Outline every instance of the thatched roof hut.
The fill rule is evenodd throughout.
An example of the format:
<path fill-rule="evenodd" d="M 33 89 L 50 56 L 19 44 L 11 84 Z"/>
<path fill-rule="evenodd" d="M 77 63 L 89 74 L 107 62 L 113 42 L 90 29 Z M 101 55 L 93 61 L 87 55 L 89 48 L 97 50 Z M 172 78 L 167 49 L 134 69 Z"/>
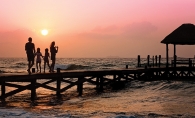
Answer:
<path fill-rule="evenodd" d="M 168 35 L 161 41 L 161 43 L 168 44 L 184 45 L 191 45 L 195 44 L 195 25 L 193 24 L 187 23 L 189 24 L 183 24 Z"/>
<path fill-rule="evenodd" d="M 168 68 L 168 44 L 173 44 L 174 46 L 174 60 L 176 60 L 176 45 L 195 45 L 195 26 L 194 24 L 186 23 L 188 24 L 183 24 L 168 35 L 160 42 L 166 44 L 166 52 L 167 66 Z"/>

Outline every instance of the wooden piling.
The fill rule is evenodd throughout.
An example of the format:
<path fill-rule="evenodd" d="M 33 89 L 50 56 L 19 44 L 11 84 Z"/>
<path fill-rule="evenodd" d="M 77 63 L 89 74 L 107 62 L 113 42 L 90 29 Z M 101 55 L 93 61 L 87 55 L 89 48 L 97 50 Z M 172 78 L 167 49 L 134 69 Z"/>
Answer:
<path fill-rule="evenodd" d="M 61 78 L 58 78 L 57 81 L 57 89 L 56 94 L 57 98 L 61 98 L 61 91 L 60 93 L 61 87 Z"/>
<path fill-rule="evenodd" d="M 58 68 L 57 69 L 57 73 L 60 73 L 60 70 L 62 69 Z"/>
<path fill-rule="evenodd" d="M 176 69 L 176 63 L 177 57 L 178 56 L 174 55 L 174 66 Z"/>
<path fill-rule="evenodd" d="M 159 55 L 159 68 L 161 65 L 161 55 Z"/>
<path fill-rule="evenodd" d="M 116 75 L 114 73 L 113 78 L 113 80 L 116 81 Z"/>
<path fill-rule="evenodd" d="M 155 66 L 157 66 L 157 54 L 155 57 Z"/>
<path fill-rule="evenodd" d="M 96 80 L 96 89 L 100 88 L 99 87 L 99 77 L 97 77 Z"/>
<path fill-rule="evenodd" d="M 32 73 L 35 73 L 35 68 L 32 68 Z"/>
<path fill-rule="evenodd" d="M 31 82 L 31 101 L 34 101 L 36 97 L 36 79 L 32 79 Z"/>
<path fill-rule="evenodd" d="M 103 87 L 104 79 L 102 75 L 100 78 L 100 87 L 99 91 L 102 92 L 103 91 Z"/>
<path fill-rule="evenodd" d="M 57 82 L 56 89 L 57 87 L 56 94 L 57 98 L 61 98 L 61 91 L 60 93 L 61 89 L 61 80 L 64 78 L 57 78 Z M 57 68 L 57 73 L 60 73 L 60 68 Z"/>
<path fill-rule="evenodd" d="M 154 68 L 154 55 L 152 58 L 153 66 Z"/>
<path fill-rule="evenodd" d="M 140 55 L 138 55 L 138 59 L 136 60 L 138 60 L 137 67 L 140 67 L 141 66 L 140 59 Z"/>
<path fill-rule="evenodd" d="M 78 80 L 77 89 L 79 93 L 79 96 L 82 96 L 83 90 L 83 80 L 84 78 L 83 77 L 79 77 Z"/>
<path fill-rule="evenodd" d="M 189 57 L 189 67 L 192 67 L 192 61 Z"/>
<path fill-rule="evenodd" d="M 126 65 L 126 69 L 128 69 L 128 65 Z"/>
<path fill-rule="evenodd" d="M 3 101 L 4 103 L 5 99 L 5 81 L 2 81 L 1 84 L 1 101 Z"/>
<path fill-rule="evenodd" d="M 150 66 L 150 55 L 148 55 L 147 58 L 147 66 Z"/>

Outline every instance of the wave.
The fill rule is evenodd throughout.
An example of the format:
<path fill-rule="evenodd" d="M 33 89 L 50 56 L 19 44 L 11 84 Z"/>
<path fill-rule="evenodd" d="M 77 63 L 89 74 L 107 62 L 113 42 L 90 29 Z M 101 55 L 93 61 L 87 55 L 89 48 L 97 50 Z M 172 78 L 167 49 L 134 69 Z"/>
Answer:
<path fill-rule="evenodd" d="M 73 64 L 69 64 L 65 65 L 61 64 L 55 64 L 55 65 L 54 69 L 57 70 L 55 69 L 60 68 L 62 70 L 75 70 L 86 69 L 90 69 L 93 67 L 80 65 Z"/>
<path fill-rule="evenodd" d="M 22 62 L 17 62 L 19 63 L 15 63 L 16 65 L 25 66 L 26 66 L 26 63 Z"/>
<path fill-rule="evenodd" d="M 7 73 L 5 71 L 1 70 L 0 69 L 0 73 Z"/>
<path fill-rule="evenodd" d="M 9 68 L 24 68 L 22 66 L 16 65 L 12 65 L 14 66 L 10 66 Z"/>
<path fill-rule="evenodd" d="M 128 84 L 128 88 L 135 89 L 139 89 L 141 88 L 146 90 L 148 89 L 156 91 L 179 91 L 177 90 L 181 91 L 190 92 L 195 92 L 195 85 L 194 87 L 195 82 L 193 81 L 164 81 L 166 80 L 156 81 L 147 82 L 135 80 L 133 82 L 132 80 L 130 84 Z"/>
<path fill-rule="evenodd" d="M 24 70 L 15 70 L 11 69 L 13 70 L 0 70 L 0 73 L 26 73 L 28 71 Z"/>

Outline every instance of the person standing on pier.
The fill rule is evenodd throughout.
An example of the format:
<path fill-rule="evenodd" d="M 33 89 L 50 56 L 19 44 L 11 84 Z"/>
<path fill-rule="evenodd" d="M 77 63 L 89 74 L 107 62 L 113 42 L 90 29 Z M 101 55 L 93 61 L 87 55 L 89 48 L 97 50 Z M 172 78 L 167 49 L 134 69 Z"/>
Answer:
<path fill-rule="evenodd" d="M 25 50 L 27 55 L 28 65 L 28 69 L 27 70 L 30 75 L 31 72 L 30 70 L 34 64 L 34 59 L 35 55 L 34 57 L 35 51 L 35 46 L 33 42 L 32 44 L 32 38 L 30 37 L 29 36 L 28 41 L 25 45 Z"/>
<path fill-rule="evenodd" d="M 41 51 L 40 53 L 40 48 L 37 48 L 37 52 L 35 54 L 36 58 L 37 56 L 36 60 L 36 64 L 37 72 L 39 72 L 41 73 L 41 61 L 41 57 L 43 57 Z M 39 68 L 38 69 L 38 67 L 39 67 Z M 39 71 L 39 70 L 40 70 L 40 71 Z"/>
<path fill-rule="evenodd" d="M 51 68 L 50 72 L 54 72 L 54 68 L 56 59 L 56 54 L 58 51 L 58 46 L 55 46 L 55 42 L 53 41 L 50 46 L 51 58 L 52 61 Z"/>
<path fill-rule="evenodd" d="M 47 64 L 49 68 L 49 72 L 51 72 L 51 68 L 49 64 L 49 59 L 50 57 L 48 48 L 45 49 L 44 63 L 44 74 L 45 72 L 46 64 Z"/>

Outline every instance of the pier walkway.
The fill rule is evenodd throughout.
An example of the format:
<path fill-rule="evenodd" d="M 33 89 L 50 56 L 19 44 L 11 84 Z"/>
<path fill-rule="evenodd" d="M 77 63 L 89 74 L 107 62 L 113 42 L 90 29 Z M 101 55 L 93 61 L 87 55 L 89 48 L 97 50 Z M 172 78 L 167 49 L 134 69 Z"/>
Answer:
<path fill-rule="evenodd" d="M 57 73 L 36 73 L 29 75 L 27 73 L 23 73 L 13 74 L 15 73 L 7 74 L 5 73 L 0 75 L 1 94 L 0 98 L 3 102 L 8 97 L 23 91 L 26 90 L 30 90 L 31 94 L 31 101 L 35 100 L 36 93 L 36 89 L 40 87 L 51 90 L 56 92 L 56 95 L 59 99 L 63 93 L 64 92 L 69 89 L 75 86 L 77 86 L 77 90 L 76 90 L 80 96 L 82 95 L 84 86 L 84 83 L 88 82 L 96 87 L 98 91 L 103 91 L 104 87 L 110 83 L 117 82 L 115 83 L 122 81 L 127 82 L 133 80 L 151 81 L 162 80 L 180 80 L 184 81 L 187 80 L 194 81 L 195 79 L 195 67 L 167 67 L 169 68 L 163 67 L 154 67 L 150 68 L 133 68 L 106 70 L 73 70 L 61 71 L 61 73 L 59 68 Z M 8 92 L 6 91 L 6 87 L 12 87 L 17 88 L 13 90 Z M 19 82 L 24 82 L 29 83 L 26 85 L 21 85 L 17 83 Z M 53 87 L 48 84 L 53 83 L 57 86 Z M 46 80 L 42 83 L 38 82 L 38 80 Z M 64 87 L 64 83 L 62 87 L 62 82 L 66 83 Z"/>

